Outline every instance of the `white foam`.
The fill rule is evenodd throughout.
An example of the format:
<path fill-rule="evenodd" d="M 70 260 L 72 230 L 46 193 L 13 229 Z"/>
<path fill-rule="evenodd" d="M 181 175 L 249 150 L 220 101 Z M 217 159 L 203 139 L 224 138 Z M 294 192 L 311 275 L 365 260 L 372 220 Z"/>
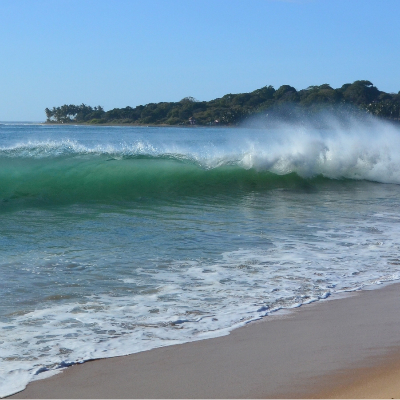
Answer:
<path fill-rule="evenodd" d="M 71 364 L 91 359 L 125 355 L 157 347 L 226 335 L 233 329 L 283 308 L 291 308 L 339 293 L 399 279 L 400 228 L 398 215 L 379 213 L 366 220 L 358 221 L 356 226 L 339 222 L 327 228 L 321 223 L 313 224 L 314 240 L 293 236 L 285 237 L 277 235 L 269 249 L 240 249 L 222 254 L 220 259 L 211 264 L 198 261 L 175 261 L 167 268 L 138 271 L 138 279 L 123 279 L 128 284 L 151 278 L 158 289 L 151 293 L 120 297 L 104 296 L 95 296 L 76 302 L 36 310 L 13 318 L 11 322 L 0 324 L 0 353 L 3 359 L 0 395 L 5 396 L 21 389 L 41 371 L 53 371 Z"/>

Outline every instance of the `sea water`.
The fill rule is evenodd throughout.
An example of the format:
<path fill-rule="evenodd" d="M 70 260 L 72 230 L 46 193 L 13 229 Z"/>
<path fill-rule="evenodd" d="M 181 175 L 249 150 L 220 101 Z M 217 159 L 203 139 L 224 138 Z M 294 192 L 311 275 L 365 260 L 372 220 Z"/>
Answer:
<path fill-rule="evenodd" d="M 85 360 L 128 354 L 163 346 L 224 335 L 235 328 L 279 310 L 326 298 L 337 293 L 398 279 L 400 266 L 400 128 L 377 120 L 351 121 L 343 127 L 337 120 L 323 128 L 300 125 L 284 125 L 271 129 L 229 128 L 123 127 L 17 124 L 0 124 L 0 395 L 5 396 L 23 389 L 29 381 Z"/>

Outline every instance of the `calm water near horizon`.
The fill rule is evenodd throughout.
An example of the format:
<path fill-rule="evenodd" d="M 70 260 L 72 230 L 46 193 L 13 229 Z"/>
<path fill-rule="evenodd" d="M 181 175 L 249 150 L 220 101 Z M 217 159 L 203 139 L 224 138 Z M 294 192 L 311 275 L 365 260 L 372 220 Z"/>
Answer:
<path fill-rule="evenodd" d="M 0 123 L 0 397 L 21 390 L 31 380 L 51 371 L 85 360 L 128 354 L 162 346 L 224 335 L 234 328 L 278 310 L 325 298 L 339 292 L 359 289 L 372 284 L 397 280 L 400 272 L 400 128 L 373 120 L 364 123 L 354 121 L 345 128 L 332 121 L 332 126 L 325 130 L 286 125 L 274 130 L 261 129 L 69 126 Z"/>

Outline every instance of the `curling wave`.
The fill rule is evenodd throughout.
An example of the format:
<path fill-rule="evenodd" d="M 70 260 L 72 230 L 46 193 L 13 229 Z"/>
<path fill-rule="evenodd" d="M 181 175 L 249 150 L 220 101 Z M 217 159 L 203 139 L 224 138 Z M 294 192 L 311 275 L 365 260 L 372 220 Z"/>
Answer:
<path fill-rule="evenodd" d="M 97 201 L 133 200 L 144 197 L 226 194 L 278 188 L 308 188 L 321 182 L 334 184 L 338 180 L 366 180 L 384 183 L 400 184 L 400 133 L 397 128 L 380 124 L 368 129 L 364 127 L 345 132 L 333 129 L 322 132 L 314 129 L 287 129 L 255 135 L 232 136 L 220 146 L 210 143 L 201 147 L 195 142 L 187 146 L 160 142 L 156 144 L 140 140 L 128 144 L 104 144 L 90 147 L 74 140 L 31 142 L 0 148 L 0 199 L 3 205 L 7 203 L 63 203 Z"/>

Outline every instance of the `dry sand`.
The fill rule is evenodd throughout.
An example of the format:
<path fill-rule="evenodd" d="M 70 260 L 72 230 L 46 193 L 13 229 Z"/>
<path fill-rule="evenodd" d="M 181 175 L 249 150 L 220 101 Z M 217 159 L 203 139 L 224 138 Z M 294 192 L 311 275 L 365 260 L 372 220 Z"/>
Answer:
<path fill-rule="evenodd" d="M 354 293 L 347 297 L 320 302 L 298 308 L 288 315 L 269 317 L 236 330 L 228 336 L 157 349 L 128 356 L 95 361 L 71 367 L 61 374 L 29 384 L 25 391 L 12 396 L 16 398 L 302 398 L 341 397 L 400 398 L 400 284 L 392 284 L 376 290 L 370 290 Z"/>

